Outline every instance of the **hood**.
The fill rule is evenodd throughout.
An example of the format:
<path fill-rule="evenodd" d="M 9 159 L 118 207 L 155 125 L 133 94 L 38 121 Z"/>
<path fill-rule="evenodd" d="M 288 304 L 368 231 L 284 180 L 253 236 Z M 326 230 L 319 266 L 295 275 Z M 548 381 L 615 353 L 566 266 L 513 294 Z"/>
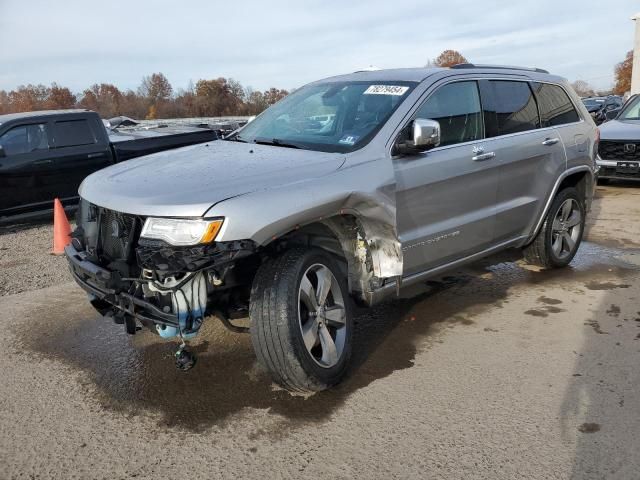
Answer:
<path fill-rule="evenodd" d="M 600 125 L 599 127 L 601 135 L 601 140 L 605 141 L 608 140 L 615 140 L 640 141 L 640 121 L 634 120 L 611 120 Z"/>
<path fill-rule="evenodd" d="M 80 187 L 79 194 L 83 199 L 102 207 L 121 212 L 145 216 L 161 216 L 194 217 L 202 216 L 213 205 L 223 200 L 255 191 L 278 187 L 326 175 L 340 168 L 344 161 L 344 154 L 321 152 L 219 140 L 153 154 L 117 164 L 94 173 L 85 179 Z"/>

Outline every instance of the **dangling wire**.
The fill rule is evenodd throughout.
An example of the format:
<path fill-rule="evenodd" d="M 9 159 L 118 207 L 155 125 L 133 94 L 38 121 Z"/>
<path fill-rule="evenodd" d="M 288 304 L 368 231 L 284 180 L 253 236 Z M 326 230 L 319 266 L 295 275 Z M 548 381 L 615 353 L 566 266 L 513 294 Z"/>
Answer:
<path fill-rule="evenodd" d="M 177 308 L 179 309 L 179 305 L 177 296 L 177 292 L 181 293 L 187 308 L 187 320 L 193 321 L 193 314 L 192 310 L 191 305 L 186 295 L 182 289 L 178 289 L 171 294 L 175 296 L 174 297 L 175 303 Z M 184 344 L 182 328 L 182 323 L 178 317 L 178 323 L 179 333 L 181 338 Z M 175 312 L 178 313 L 180 312 Z"/>

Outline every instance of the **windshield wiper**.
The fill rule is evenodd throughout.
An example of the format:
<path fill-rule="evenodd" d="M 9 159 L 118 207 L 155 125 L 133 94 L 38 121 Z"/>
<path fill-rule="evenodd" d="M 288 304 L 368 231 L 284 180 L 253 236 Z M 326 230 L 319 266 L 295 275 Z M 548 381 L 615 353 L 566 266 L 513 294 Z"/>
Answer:
<path fill-rule="evenodd" d="M 280 146 L 278 147 L 290 148 L 301 149 L 301 146 L 293 143 L 285 142 L 276 138 L 271 139 L 257 138 L 253 142 L 257 144 L 267 145 Z"/>

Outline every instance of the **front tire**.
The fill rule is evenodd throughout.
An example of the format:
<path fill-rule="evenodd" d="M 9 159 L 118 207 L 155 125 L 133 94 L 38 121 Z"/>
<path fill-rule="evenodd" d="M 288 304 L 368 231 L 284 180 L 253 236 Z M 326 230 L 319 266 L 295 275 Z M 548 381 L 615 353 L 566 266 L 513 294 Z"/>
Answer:
<path fill-rule="evenodd" d="M 523 249 L 525 259 L 528 263 L 549 269 L 563 267 L 569 264 L 577 252 L 582 239 L 586 217 L 584 201 L 575 188 L 571 187 L 564 189 L 557 194 L 551 206 L 543 224 L 534 241 Z"/>
<path fill-rule="evenodd" d="M 346 282 L 332 257 L 325 250 L 296 248 L 287 251 L 278 257 L 265 262 L 259 269 L 253 283 L 250 302 L 251 338 L 259 363 L 269 371 L 274 380 L 289 391 L 305 393 L 323 390 L 339 382 L 345 374 L 351 354 L 353 325 Z"/>

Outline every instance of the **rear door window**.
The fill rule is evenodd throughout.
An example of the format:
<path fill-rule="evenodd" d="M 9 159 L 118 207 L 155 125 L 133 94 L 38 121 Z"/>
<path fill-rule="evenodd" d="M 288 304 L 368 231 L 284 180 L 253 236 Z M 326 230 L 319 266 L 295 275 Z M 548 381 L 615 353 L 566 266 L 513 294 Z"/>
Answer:
<path fill-rule="evenodd" d="M 494 80 L 483 82 L 483 105 L 485 113 L 485 119 L 488 137 L 511 134 L 536 129 L 539 125 L 539 119 L 537 105 L 529 84 L 523 81 L 510 81 Z"/>
<path fill-rule="evenodd" d="M 580 118 L 574 106 L 566 92 L 560 86 L 543 83 L 533 83 L 532 86 L 537 99 L 540 112 L 541 122 L 541 127 L 552 127 L 579 121 Z"/>
<path fill-rule="evenodd" d="M 477 83 L 473 81 L 462 81 L 444 85 L 434 92 L 418 110 L 414 117 L 419 118 L 435 120 L 440 123 L 441 135 L 441 146 L 472 141 L 480 139 L 484 137 L 481 105 Z"/>
<path fill-rule="evenodd" d="M 54 123 L 54 140 L 56 148 L 68 147 L 73 146 L 87 145 L 96 143 L 96 139 L 87 120 L 83 119 L 78 120 L 60 121 Z"/>
<path fill-rule="evenodd" d="M 22 125 L 11 128 L 0 137 L 0 144 L 7 156 L 29 153 L 49 149 L 47 129 L 47 125 L 43 123 L 41 124 Z"/>

